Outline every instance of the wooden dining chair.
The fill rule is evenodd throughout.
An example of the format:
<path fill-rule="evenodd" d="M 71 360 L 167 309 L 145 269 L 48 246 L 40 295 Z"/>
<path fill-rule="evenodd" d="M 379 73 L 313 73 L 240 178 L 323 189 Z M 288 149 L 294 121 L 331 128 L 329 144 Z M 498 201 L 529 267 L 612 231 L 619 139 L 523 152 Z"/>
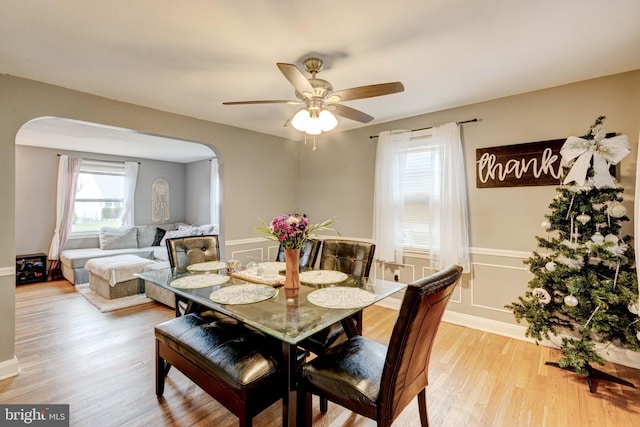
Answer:
<path fill-rule="evenodd" d="M 355 336 L 331 348 L 323 355 L 317 357 L 304 365 L 300 371 L 298 385 L 299 405 L 304 408 L 305 425 L 311 426 L 312 394 L 318 395 L 377 422 L 377 427 L 390 426 L 403 409 L 417 396 L 421 425 L 425 427 L 429 426 L 426 399 L 426 387 L 428 383 L 428 369 L 431 352 L 438 328 L 450 297 L 461 276 L 462 266 L 452 265 L 439 272 L 418 280 L 408 285 L 396 320 L 388 346 L 361 336 Z"/>
<path fill-rule="evenodd" d="M 315 266 L 320 249 L 321 245 L 321 241 L 316 239 L 307 239 L 304 246 L 301 250 L 299 262 L 299 268 L 312 268 Z M 285 262 L 285 249 L 283 245 L 279 245 L 278 250 L 275 261 L 280 262 Z"/>

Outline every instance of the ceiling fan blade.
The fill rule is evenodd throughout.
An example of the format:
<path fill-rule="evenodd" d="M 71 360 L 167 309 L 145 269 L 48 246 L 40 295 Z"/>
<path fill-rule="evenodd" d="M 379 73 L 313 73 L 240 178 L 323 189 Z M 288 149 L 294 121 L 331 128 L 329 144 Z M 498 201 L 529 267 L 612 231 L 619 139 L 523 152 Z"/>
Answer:
<path fill-rule="evenodd" d="M 364 123 L 368 123 L 375 118 L 363 112 L 347 106 L 340 104 L 332 104 L 329 109 L 335 113 L 335 114 L 345 118 Z"/>
<path fill-rule="evenodd" d="M 327 97 L 326 102 L 334 102 L 354 100 L 373 97 L 381 96 L 400 92 L 404 91 L 404 85 L 400 82 L 392 82 L 390 83 L 386 83 L 370 85 L 341 90 L 332 93 Z"/>
<path fill-rule="evenodd" d="M 257 100 L 253 101 L 243 101 L 227 102 L 223 102 L 223 105 L 236 105 L 259 104 L 269 104 L 280 103 L 293 104 L 291 105 L 297 104 L 301 104 L 302 102 L 303 101 L 295 100 Z"/>
<path fill-rule="evenodd" d="M 278 67 L 287 80 L 293 85 L 296 90 L 306 98 L 311 98 L 315 92 L 313 87 L 306 77 L 302 73 L 295 65 L 286 63 L 277 63 Z"/>

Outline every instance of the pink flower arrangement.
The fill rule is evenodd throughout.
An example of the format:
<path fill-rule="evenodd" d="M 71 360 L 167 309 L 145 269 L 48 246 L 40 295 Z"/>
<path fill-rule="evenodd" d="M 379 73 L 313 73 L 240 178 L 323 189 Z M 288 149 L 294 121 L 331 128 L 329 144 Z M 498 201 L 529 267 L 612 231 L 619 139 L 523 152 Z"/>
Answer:
<path fill-rule="evenodd" d="M 307 215 L 291 214 L 276 216 L 268 225 L 260 218 L 263 227 L 256 227 L 256 231 L 265 235 L 266 238 L 277 241 L 286 249 L 295 249 L 302 248 L 307 239 L 313 236 L 316 231 L 323 230 L 336 230 L 328 227 L 336 221 L 332 218 L 319 224 L 309 225 Z"/>

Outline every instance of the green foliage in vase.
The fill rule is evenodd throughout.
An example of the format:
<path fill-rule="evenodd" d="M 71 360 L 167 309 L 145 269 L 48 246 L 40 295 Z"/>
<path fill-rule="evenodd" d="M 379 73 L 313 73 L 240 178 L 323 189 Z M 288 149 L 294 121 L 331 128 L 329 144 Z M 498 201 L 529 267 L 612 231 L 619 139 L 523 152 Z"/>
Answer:
<path fill-rule="evenodd" d="M 629 220 L 623 205 L 623 188 L 597 188 L 589 183 L 594 171 L 589 168 L 585 185 L 563 185 L 559 187 L 543 223 L 547 236 L 537 236 L 538 248 L 525 262 L 534 277 L 530 281 L 525 295 L 506 307 L 513 311 L 516 321 L 527 321 L 526 335 L 538 341 L 551 339 L 551 335 L 563 335 L 559 365 L 570 368 L 582 375 L 587 375 L 589 363 L 603 364 L 604 360 L 596 349 L 595 342 L 610 343 L 623 348 L 640 351 L 640 324 L 637 312 L 638 302 L 638 283 L 632 237 L 619 237 L 622 223 Z M 600 131 L 604 117 L 599 117 L 594 124 L 589 135 Z"/>

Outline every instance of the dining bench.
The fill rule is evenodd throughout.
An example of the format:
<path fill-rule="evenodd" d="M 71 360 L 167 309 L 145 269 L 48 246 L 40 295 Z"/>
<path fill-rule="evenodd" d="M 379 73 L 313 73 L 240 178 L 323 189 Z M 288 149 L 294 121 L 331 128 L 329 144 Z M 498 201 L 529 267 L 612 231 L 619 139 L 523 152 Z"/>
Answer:
<path fill-rule="evenodd" d="M 165 378 L 172 365 L 239 418 L 239 427 L 251 427 L 253 417 L 283 397 L 285 389 L 284 375 L 280 365 L 282 351 L 278 342 L 267 337 L 260 332 L 231 318 L 192 313 L 163 322 L 155 327 L 156 345 L 156 394 L 160 397 L 164 394 Z"/>

